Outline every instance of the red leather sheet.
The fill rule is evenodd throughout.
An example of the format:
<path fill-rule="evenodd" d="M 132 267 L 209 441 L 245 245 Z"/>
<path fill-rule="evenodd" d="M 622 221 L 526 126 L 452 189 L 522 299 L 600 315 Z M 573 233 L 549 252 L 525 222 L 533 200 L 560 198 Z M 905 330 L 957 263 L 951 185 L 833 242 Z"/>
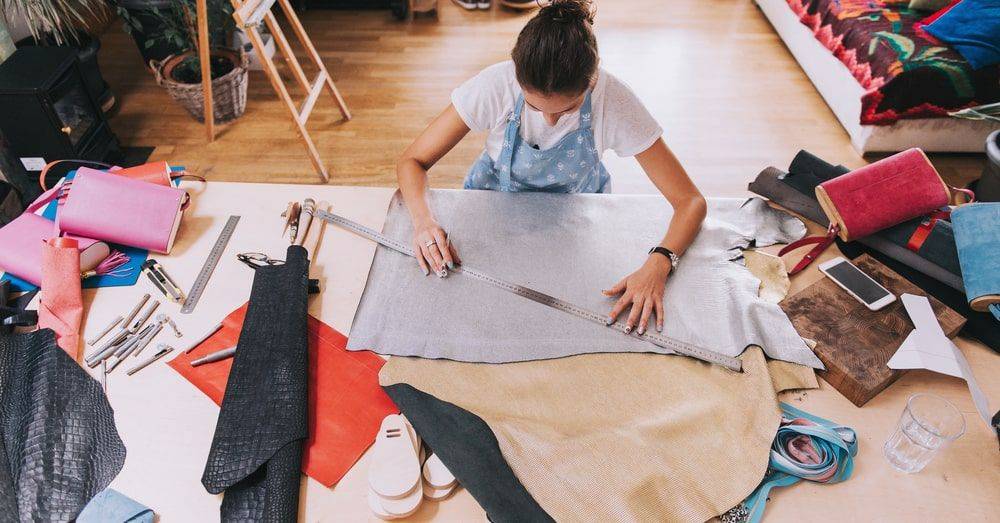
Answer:
<path fill-rule="evenodd" d="M 310 315 L 308 319 L 309 353 L 309 436 L 303 457 L 303 472 L 330 488 L 341 479 L 373 442 L 382 420 L 386 415 L 398 413 L 398 409 L 378 384 L 378 373 L 384 363 L 383 359 L 371 352 L 350 352 L 346 350 L 347 337 Z M 189 353 L 174 358 L 169 365 L 203 392 L 217 404 L 221 404 L 233 358 L 193 367 L 191 361 L 210 353 L 236 345 L 247 309 L 244 305 L 223 319 L 223 327 Z"/>

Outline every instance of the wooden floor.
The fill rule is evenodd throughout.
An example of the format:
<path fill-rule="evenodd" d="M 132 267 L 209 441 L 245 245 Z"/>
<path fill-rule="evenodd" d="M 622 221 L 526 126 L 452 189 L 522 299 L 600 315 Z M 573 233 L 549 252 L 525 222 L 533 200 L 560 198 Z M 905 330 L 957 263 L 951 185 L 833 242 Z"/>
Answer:
<path fill-rule="evenodd" d="M 666 130 L 666 139 L 706 195 L 733 196 L 744 194 L 747 182 L 765 165 L 786 166 L 798 149 L 808 149 L 824 158 L 853 167 L 866 163 L 851 147 L 847 135 L 758 9 L 750 0 L 604 0 L 599 3 L 596 23 L 603 67 L 630 84 Z M 307 11 L 300 16 L 355 117 L 343 123 L 331 99 L 321 98 L 309 126 L 332 176 L 331 184 L 394 185 L 394 159 L 433 117 L 449 103 L 450 90 L 487 65 L 506 59 L 518 31 L 532 14 L 500 10 L 467 12 L 443 0 L 438 18 L 422 16 L 411 22 L 396 22 L 387 11 Z M 144 67 L 132 41 L 114 25 L 104 36 L 100 64 L 121 105 L 110 124 L 125 145 L 157 147 L 153 158 L 171 160 L 213 180 L 297 183 L 318 183 L 290 119 L 262 72 L 251 72 L 247 112 L 243 118 L 223 129 L 214 143 L 206 143 L 203 128 L 173 102 Z M 431 171 L 435 187 L 458 187 L 472 161 L 482 151 L 483 135 L 471 135 Z M 633 159 L 619 159 L 610 151 L 604 160 L 612 174 L 615 192 L 645 192 L 654 190 Z M 983 161 L 980 155 L 935 155 L 934 162 L 953 184 L 977 177 Z"/>

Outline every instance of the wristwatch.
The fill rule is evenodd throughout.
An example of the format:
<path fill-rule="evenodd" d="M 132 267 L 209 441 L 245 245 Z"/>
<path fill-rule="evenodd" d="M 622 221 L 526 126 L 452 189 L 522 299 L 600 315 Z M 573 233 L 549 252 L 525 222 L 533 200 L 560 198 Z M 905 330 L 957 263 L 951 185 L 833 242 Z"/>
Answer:
<path fill-rule="evenodd" d="M 679 264 L 680 257 L 670 250 L 666 248 L 659 246 L 655 246 L 649 250 L 649 254 L 657 253 L 662 255 L 666 257 L 670 260 L 672 270 L 676 270 Z"/>

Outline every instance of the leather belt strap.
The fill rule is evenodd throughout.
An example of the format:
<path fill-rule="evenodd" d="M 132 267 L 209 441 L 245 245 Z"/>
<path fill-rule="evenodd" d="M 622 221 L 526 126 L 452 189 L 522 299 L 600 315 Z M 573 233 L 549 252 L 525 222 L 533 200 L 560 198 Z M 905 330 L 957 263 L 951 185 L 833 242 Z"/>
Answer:
<path fill-rule="evenodd" d="M 831 224 L 825 236 L 815 236 L 803 238 L 787 245 L 779 251 L 778 255 L 783 256 L 788 253 L 801 247 L 816 244 L 788 273 L 790 276 L 796 274 L 804 269 L 809 265 L 824 251 L 835 241 L 836 236 L 839 231 L 839 225 Z"/>
<path fill-rule="evenodd" d="M 947 220 L 950 216 L 950 211 L 944 210 L 940 210 L 932 213 L 926 217 L 909 238 L 907 244 L 907 248 L 914 252 L 918 252 L 930 234 L 938 220 Z"/>

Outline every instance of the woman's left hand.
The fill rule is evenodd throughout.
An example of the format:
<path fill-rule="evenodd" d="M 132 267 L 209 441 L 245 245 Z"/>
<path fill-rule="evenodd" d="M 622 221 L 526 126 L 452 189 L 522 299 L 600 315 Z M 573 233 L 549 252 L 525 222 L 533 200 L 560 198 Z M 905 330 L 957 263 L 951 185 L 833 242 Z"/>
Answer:
<path fill-rule="evenodd" d="M 671 271 L 672 267 L 669 259 L 659 254 L 652 254 L 640 268 L 623 279 L 612 288 L 602 291 L 604 295 L 609 297 L 621 294 L 621 296 L 611 311 L 609 318 L 609 324 L 614 322 L 623 311 L 631 304 L 631 308 L 625 324 L 630 331 L 638 325 L 638 333 L 642 334 L 646 332 L 650 317 L 655 311 L 656 327 L 657 331 L 662 332 L 664 315 L 663 302 L 663 297 L 666 281 Z"/>

